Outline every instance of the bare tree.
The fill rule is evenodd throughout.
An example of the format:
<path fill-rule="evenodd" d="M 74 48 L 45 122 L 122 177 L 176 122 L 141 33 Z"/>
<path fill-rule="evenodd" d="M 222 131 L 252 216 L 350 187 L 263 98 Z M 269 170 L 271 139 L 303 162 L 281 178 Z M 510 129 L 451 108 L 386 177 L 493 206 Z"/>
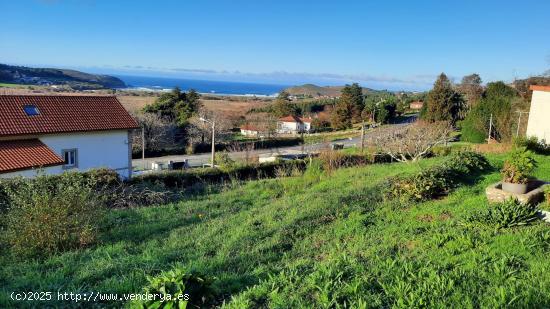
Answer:
<path fill-rule="evenodd" d="M 433 123 L 417 122 L 410 125 L 398 127 L 394 126 L 373 133 L 369 140 L 370 144 L 376 147 L 379 152 L 387 154 L 395 160 L 400 162 L 415 161 L 427 155 L 434 146 L 450 141 L 450 135 L 453 130 L 452 126 L 447 122 L 439 122 Z"/>
<path fill-rule="evenodd" d="M 169 147 L 174 146 L 175 142 L 175 137 L 177 133 L 178 129 L 176 125 L 162 118 L 155 114 L 147 113 L 134 113 L 133 116 L 140 126 L 144 131 L 145 141 L 145 148 L 149 150 L 158 150 Z M 141 132 L 136 132 L 133 137 L 132 147 L 134 151 L 142 151 L 142 136 Z"/>
<path fill-rule="evenodd" d="M 203 108 L 199 111 L 198 116 L 191 118 L 186 128 L 186 136 L 188 144 L 192 149 L 194 145 L 204 143 L 210 143 L 212 134 L 212 126 L 210 123 L 206 123 L 200 120 L 200 117 L 204 117 L 210 121 L 215 121 L 216 123 L 215 128 L 216 142 L 222 142 L 228 139 L 231 134 L 232 122 L 222 114 L 209 111 Z"/>

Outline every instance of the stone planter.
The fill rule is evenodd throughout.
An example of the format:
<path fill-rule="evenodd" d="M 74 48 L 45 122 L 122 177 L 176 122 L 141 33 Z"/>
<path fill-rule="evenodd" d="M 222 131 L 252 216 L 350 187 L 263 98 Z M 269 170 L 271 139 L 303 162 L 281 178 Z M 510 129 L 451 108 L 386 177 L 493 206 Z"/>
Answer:
<path fill-rule="evenodd" d="M 528 183 L 524 184 L 518 184 L 514 183 L 502 182 L 502 190 L 510 193 L 519 194 L 523 194 L 527 193 L 529 188 L 529 184 Z"/>
<path fill-rule="evenodd" d="M 488 201 L 494 203 L 498 202 L 502 202 L 511 198 L 516 199 L 522 203 L 529 203 L 533 204 L 541 202 L 544 198 L 543 188 L 546 182 L 538 180 L 529 182 L 527 192 L 523 194 L 518 194 L 510 192 L 504 191 L 502 185 L 502 181 L 491 185 L 486 189 L 486 194 Z"/>

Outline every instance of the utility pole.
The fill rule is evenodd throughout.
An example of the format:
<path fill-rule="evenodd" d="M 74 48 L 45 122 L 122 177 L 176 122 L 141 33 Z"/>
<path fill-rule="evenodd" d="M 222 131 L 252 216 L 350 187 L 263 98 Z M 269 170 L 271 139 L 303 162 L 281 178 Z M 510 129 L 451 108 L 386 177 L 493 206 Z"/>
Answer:
<path fill-rule="evenodd" d="M 521 117 L 523 113 L 529 114 L 528 113 L 530 112 L 522 111 L 517 111 L 515 112 L 519 114 L 518 119 L 517 129 L 516 133 L 516 137 L 519 137 L 519 133 L 521 124 Z"/>
<path fill-rule="evenodd" d="M 489 130 L 488 143 L 490 143 L 492 132 L 492 120 L 493 116 L 491 113 L 490 118 L 490 125 Z"/>
<path fill-rule="evenodd" d="M 215 165 L 215 120 L 209 120 L 203 117 L 199 117 L 200 121 L 211 124 L 212 128 L 211 153 L 211 167 L 214 167 Z"/>
<path fill-rule="evenodd" d="M 143 126 L 141 130 L 142 146 L 142 157 L 143 169 L 146 170 L 145 153 L 145 135 L 144 128 Z"/>
<path fill-rule="evenodd" d="M 363 154 L 364 150 L 364 144 L 365 128 L 365 122 L 363 118 L 362 122 L 361 133 L 361 154 Z"/>

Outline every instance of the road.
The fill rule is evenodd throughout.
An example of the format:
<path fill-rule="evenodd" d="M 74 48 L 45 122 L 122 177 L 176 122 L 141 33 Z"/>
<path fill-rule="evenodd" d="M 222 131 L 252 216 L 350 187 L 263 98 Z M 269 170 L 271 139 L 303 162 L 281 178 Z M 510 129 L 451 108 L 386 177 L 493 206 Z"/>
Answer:
<path fill-rule="evenodd" d="M 150 169 L 152 162 L 159 162 L 168 163 L 168 161 L 181 161 L 188 160 L 188 164 L 192 167 L 198 167 L 209 163 L 211 158 L 211 153 L 200 153 L 202 154 L 186 155 L 175 155 L 149 158 L 145 158 L 145 162 L 141 159 L 133 159 L 132 164 L 135 170 Z M 304 145 L 302 149 L 302 145 L 265 149 L 259 149 L 248 152 L 249 157 L 255 157 L 276 155 L 289 154 L 301 154 L 303 150 L 305 153 L 309 152 L 313 153 L 318 152 L 328 146 L 327 143 L 315 143 L 317 144 Z M 360 137 L 356 137 L 354 138 L 336 140 L 329 143 L 328 144 L 338 143 L 343 144 L 345 148 L 356 146 L 359 146 L 360 142 Z M 246 152 L 233 152 L 228 155 L 235 160 L 241 160 L 246 158 Z M 414 122 L 415 118 L 410 118 L 405 121 L 397 124 L 392 124 L 392 126 L 403 126 Z M 379 129 L 374 129 L 366 131 L 365 136 L 366 141 L 372 135 L 377 133 Z"/>

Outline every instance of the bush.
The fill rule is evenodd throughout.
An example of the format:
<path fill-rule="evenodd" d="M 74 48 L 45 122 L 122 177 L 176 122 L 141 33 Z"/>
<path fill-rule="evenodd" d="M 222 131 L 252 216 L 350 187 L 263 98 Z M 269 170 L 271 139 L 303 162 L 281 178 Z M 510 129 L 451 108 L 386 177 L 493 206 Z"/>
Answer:
<path fill-rule="evenodd" d="M 478 116 L 475 110 L 465 118 L 461 123 L 461 135 L 460 140 L 473 143 L 483 143 L 487 141 L 487 132 L 485 129 L 484 122 L 479 119 L 482 118 Z"/>
<path fill-rule="evenodd" d="M 520 184 L 526 184 L 529 180 L 529 175 L 537 165 L 532 152 L 528 150 L 524 147 L 520 147 L 512 150 L 508 156 L 501 171 L 503 178 L 504 182 Z"/>
<path fill-rule="evenodd" d="M 230 157 L 228 152 L 217 152 L 215 155 L 215 164 L 219 166 L 222 170 L 231 170 L 235 165 L 235 161 Z"/>
<path fill-rule="evenodd" d="M 524 147 L 528 150 L 532 151 L 536 153 L 546 155 L 550 154 L 550 145 L 547 145 L 545 141 L 541 140 L 539 141 L 537 137 L 533 136 L 529 137 L 518 137 L 513 140 L 513 144 L 515 148 L 520 148 Z"/>
<path fill-rule="evenodd" d="M 18 179 L 10 181 L 10 185 L 3 187 L 9 200 L 9 205 L 4 220 L 4 225 L 6 229 L 4 240 L 14 255 L 27 257 L 45 255 L 67 250 L 89 246 L 96 238 L 98 223 L 102 217 L 102 208 L 93 191 L 94 183 L 80 173 L 65 173 L 55 177 L 43 175 L 31 180 Z"/>
<path fill-rule="evenodd" d="M 137 301 L 131 304 L 130 308 L 186 308 L 189 304 L 197 308 L 202 307 L 211 299 L 212 295 L 211 285 L 214 280 L 200 275 L 190 274 L 180 269 L 168 272 L 156 277 L 148 277 L 149 285 L 143 289 L 146 294 L 154 295 L 156 299 L 144 301 Z"/>
<path fill-rule="evenodd" d="M 517 226 L 526 225 L 537 219 L 537 207 L 534 205 L 521 203 L 515 199 L 509 199 L 509 200 L 493 205 L 466 218 L 466 224 L 479 224 L 494 227 L 497 229 L 507 228 Z"/>
<path fill-rule="evenodd" d="M 446 194 L 461 181 L 478 172 L 489 169 L 490 165 L 484 156 L 479 154 L 467 151 L 452 154 L 446 161 L 439 165 L 429 168 L 411 176 L 403 177 L 395 177 L 391 178 L 386 182 L 384 195 L 386 199 L 397 199 L 403 202 L 410 201 L 420 202 L 435 198 Z"/>

